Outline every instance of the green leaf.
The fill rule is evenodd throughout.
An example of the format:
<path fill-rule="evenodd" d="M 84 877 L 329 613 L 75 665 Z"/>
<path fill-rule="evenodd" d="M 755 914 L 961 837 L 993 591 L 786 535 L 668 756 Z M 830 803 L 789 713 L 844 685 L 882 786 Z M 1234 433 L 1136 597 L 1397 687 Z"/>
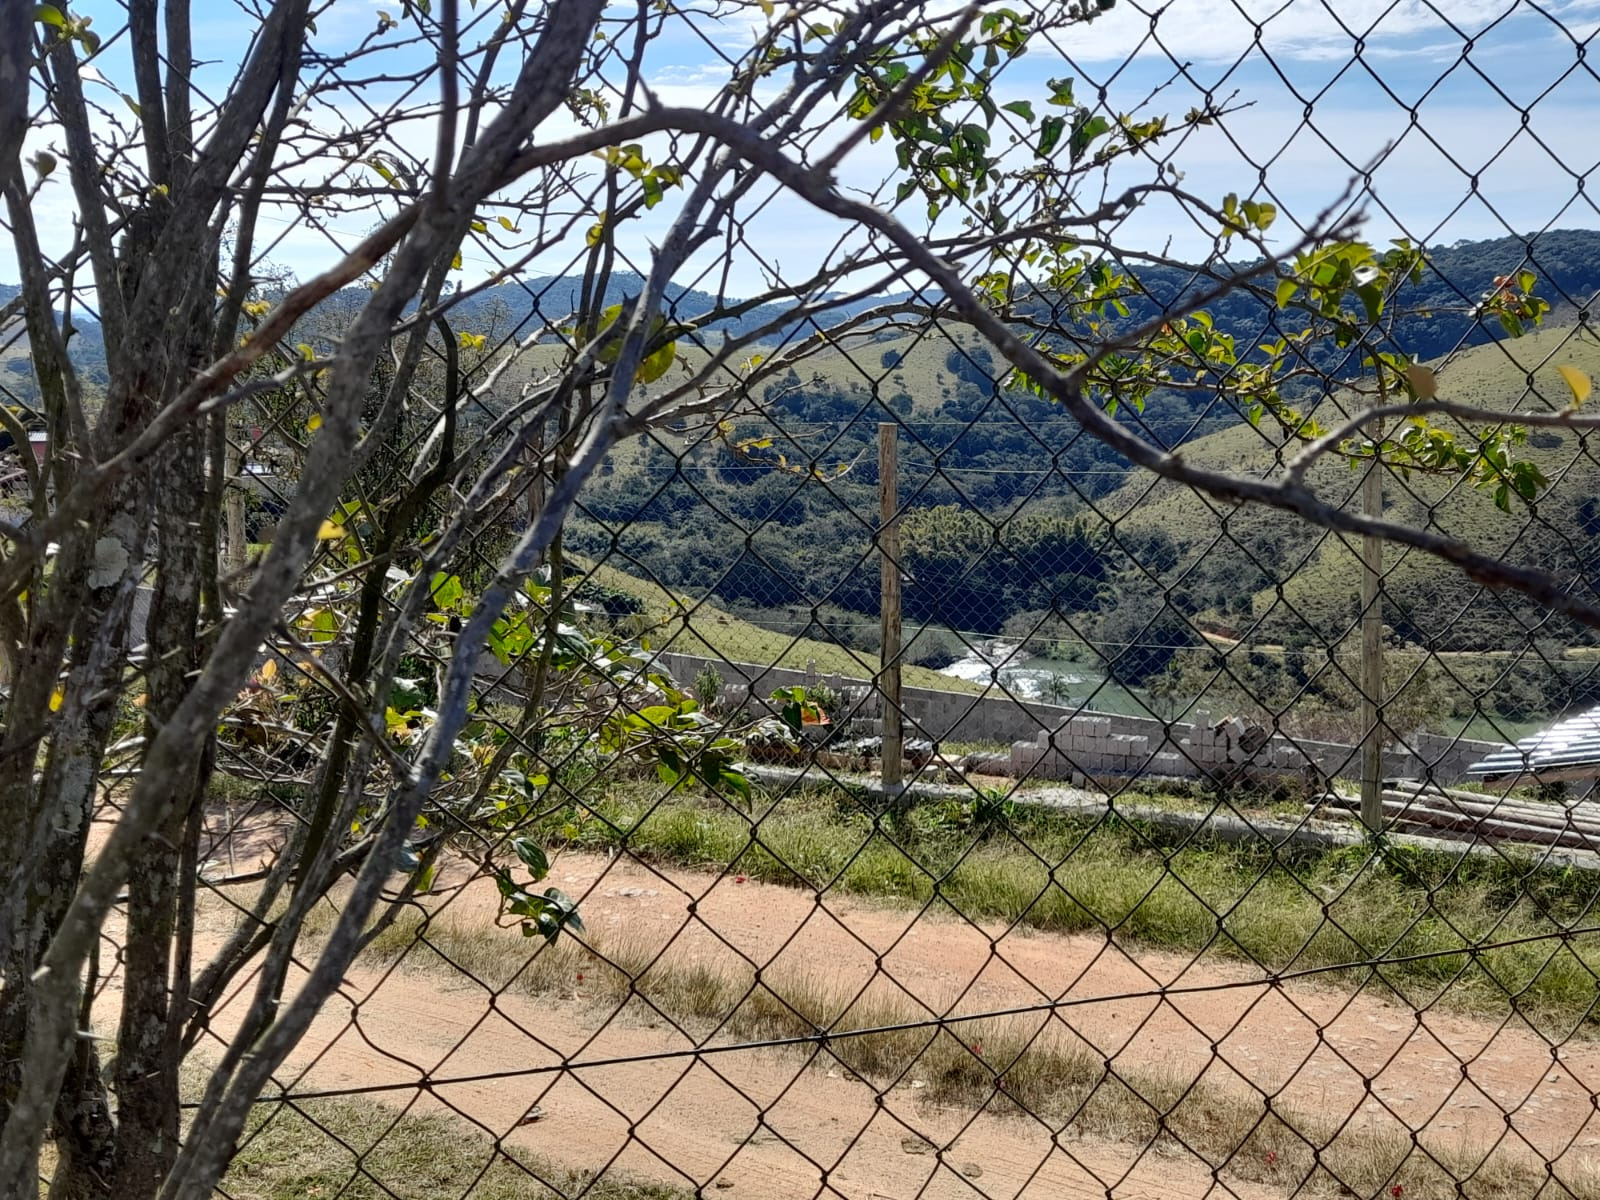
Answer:
<path fill-rule="evenodd" d="M 426 700 L 418 679 L 396 676 L 390 691 L 389 706 L 402 711 L 419 710 Z"/>
<path fill-rule="evenodd" d="M 1271 202 L 1257 202 L 1254 220 L 1258 230 L 1265 231 L 1275 222 L 1277 214 L 1276 206 Z"/>
<path fill-rule="evenodd" d="M 1035 118 L 1032 104 L 1025 100 L 1018 100 L 1001 105 L 1002 109 L 1018 116 L 1031 124 Z"/>
<path fill-rule="evenodd" d="M 1358 298 L 1362 301 L 1366 317 L 1369 323 L 1376 324 L 1381 317 L 1384 297 L 1382 289 L 1375 283 L 1360 286 L 1355 289 Z"/>
<path fill-rule="evenodd" d="M 548 943 L 554 943 L 563 928 L 568 928 L 580 934 L 585 931 L 574 902 L 557 888 L 552 887 L 546 890 L 542 898 L 523 897 L 521 905 L 511 904 L 511 911 L 532 918 L 522 924 L 524 936 L 542 935 Z"/>
<path fill-rule="evenodd" d="M 456 608 L 464 597 L 464 589 L 458 576 L 436 573 L 430 583 L 430 595 L 435 605 L 440 608 Z"/>
<path fill-rule="evenodd" d="M 57 6 L 50 4 L 38 4 L 35 9 L 34 18 L 37 21 L 55 28 L 65 30 L 67 26 L 67 20 L 64 14 Z"/>
<path fill-rule="evenodd" d="M 1081 110 L 1074 119 L 1072 136 L 1069 151 L 1071 159 L 1075 161 L 1082 157 L 1094 140 L 1106 133 L 1111 127 L 1110 121 L 1101 114 L 1089 115 Z"/>
<path fill-rule="evenodd" d="M 661 378 L 671 367 L 675 357 L 676 341 L 665 343 L 643 359 L 635 375 L 635 384 L 650 384 Z"/>
<path fill-rule="evenodd" d="M 1059 115 L 1051 115 L 1040 122 L 1039 137 L 1036 153 L 1041 157 L 1048 157 L 1059 143 L 1066 128 L 1066 118 Z"/>
<path fill-rule="evenodd" d="M 439 862 L 436 857 L 417 877 L 415 889 L 418 894 L 425 894 L 430 891 L 435 881 L 439 867 Z"/>
<path fill-rule="evenodd" d="M 312 616 L 310 623 L 311 631 L 310 640 L 315 643 L 323 643 L 332 642 L 339 632 L 339 623 L 337 617 L 331 609 L 319 609 Z"/>
<path fill-rule="evenodd" d="M 511 847 L 521 860 L 528 868 L 535 882 L 542 880 L 549 874 L 549 863 L 543 848 L 529 838 L 519 837 L 511 840 Z"/>

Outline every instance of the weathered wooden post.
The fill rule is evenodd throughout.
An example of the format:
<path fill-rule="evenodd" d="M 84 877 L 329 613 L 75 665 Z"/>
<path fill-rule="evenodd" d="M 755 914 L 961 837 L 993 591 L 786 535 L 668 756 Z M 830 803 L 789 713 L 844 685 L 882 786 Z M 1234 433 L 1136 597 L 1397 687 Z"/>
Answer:
<path fill-rule="evenodd" d="M 881 623 L 880 669 L 877 681 L 881 707 L 881 782 L 885 796 L 897 802 L 903 789 L 903 728 L 901 704 L 901 556 L 898 532 L 897 425 L 893 422 L 879 422 L 878 430 L 880 493 L 880 524 L 878 538 L 881 567 L 880 619 Z"/>
<path fill-rule="evenodd" d="M 1383 818 L 1382 785 L 1383 739 L 1381 733 L 1384 699 L 1381 587 L 1383 552 L 1382 541 L 1376 535 L 1364 534 L 1362 539 L 1361 624 L 1361 720 L 1365 735 L 1362 757 L 1361 796 L 1361 819 L 1366 829 L 1375 834 L 1381 829 Z M 1374 422 L 1369 435 L 1374 452 L 1362 485 L 1362 509 L 1365 516 L 1379 519 L 1383 512 L 1381 461 L 1377 452 L 1383 438 L 1383 423 L 1381 418 Z"/>

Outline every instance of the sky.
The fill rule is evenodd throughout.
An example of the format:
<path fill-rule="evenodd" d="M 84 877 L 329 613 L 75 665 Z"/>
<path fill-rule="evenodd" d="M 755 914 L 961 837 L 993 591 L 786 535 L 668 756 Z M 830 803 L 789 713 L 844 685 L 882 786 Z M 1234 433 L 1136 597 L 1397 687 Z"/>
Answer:
<path fill-rule="evenodd" d="M 1181 113 L 1209 98 L 1235 109 L 1219 125 L 1191 133 L 1171 155 L 1187 189 L 1213 200 L 1230 191 L 1272 199 L 1280 208 L 1282 238 L 1319 212 L 1368 165 L 1366 236 L 1382 240 L 1403 233 L 1430 244 L 1597 224 L 1597 211 L 1583 189 L 1598 187 L 1600 84 L 1585 58 L 1600 22 L 1600 0 L 1397 0 L 1170 0 L 1165 5 L 1119 0 L 1103 17 L 1046 43 L 1040 38 L 1005 73 L 998 99 L 1041 99 L 1050 78 L 1072 76 L 1080 101 L 1100 96 L 1110 110 Z M 751 219 L 745 235 L 750 250 L 735 262 L 730 292 L 748 294 L 762 287 L 764 270 L 796 274 L 835 244 L 837 224 L 794 198 L 780 197 Z M 668 36 L 653 44 L 645 73 L 665 103 L 705 104 L 726 68 L 700 38 Z M 214 64 L 201 70 L 201 86 L 219 87 L 242 52 L 249 25 L 232 6 L 197 4 L 196 54 Z M 1121 226 L 1118 240 L 1139 248 L 1201 256 L 1210 236 L 1170 208 L 1153 205 Z M 338 0 L 320 20 L 311 45 L 337 51 L 374 28 L 380 9 L 400 15 L 400 0 Z M 328 262 L 325 237 L 277 215 L 266 226 L 281 239 L 272 251 L 275 265 L 305 275 Z M 843 185 L 869 188 L 883 177 L 888 147 L 863 147 L 840 171 Z M 624 254 L 643 264 L 670 214 L 670 203 L 621 234 Z M 121 24 L 120 5 L 100 0 L 73 5 L 106 32 Z M 717 29 L 717 43 L 736 50 L 754 35 L 749 21 L 729 22 Z M 125 67 L 125 48 L 113 45 L 102 67 L 111 84 Z M 67 204 L 65 182 L 46 185 L 41 205 Z M 1115 184 L 1150 178 L 1151 166 L 1132 162 Z M 463 274 L 489 269 L 489 257 L 469 251 Z M 353 217 L 340 236 L 358 237 L 372 222 Z M 422 151 L 431 139 L 419 128 L 404 140 Z M 0 257 L 0 279 L 15 279 L 14 265 Z M 417 65 L 417 51 L 406 50 L 399 60 Z M 679 280 L 690 284 L 709 258 Z M 42 130 L 33 144 L 46 144 L 54 131 Z"/>

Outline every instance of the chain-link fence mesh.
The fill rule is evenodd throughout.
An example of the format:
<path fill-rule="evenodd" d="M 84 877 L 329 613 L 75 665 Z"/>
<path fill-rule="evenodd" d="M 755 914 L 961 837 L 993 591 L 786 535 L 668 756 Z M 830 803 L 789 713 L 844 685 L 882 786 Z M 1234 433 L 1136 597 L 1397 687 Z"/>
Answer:
<path fill-rule="evenodd" d="M 1473 771 L 1506 745 L 1600 704 L 1594 633 L 1414 549 L 1378 548 L 1261 506 L 1236 506 L 1140 471 L 1019 379 L 925 284 L 840 299 L 823 318 L 740 311 L 720 266 L 679 275 L 665 315 L 686 325 L 658 387 L 692 376 L 708 402 L 612 451 L 477 668 L 471 725 L 406 852 L 404 905 L 381 924 L 257 1108 L 222 1190 L 227 1196 L 827 1196 L 877 1198 L 1212 1195 L 1599 1196 L 1597 846 L 1583 727 L 1544 758 Z M 1133 169 L 1221 181 L 1303 229 L 1351 175 L 1369 235 L 1429 247 L 1428 264 L 1377 333 L 1470 401 L 1559 414 L 1574 398 L 1557 365 L 1597 366 L 1588 310 L 1599 282 L 1586 141 L 1600 86 L 1587 58 L 1593 14 L 1585 4 L 1140 5 L 1121 0 L 1103 23 L 1034 40 L 1027 59 L 1074 90 L 1084 120 L 1139 108 L 1200 116 L 1107 172 L 1108 197 Z M 359 645 L 360 608 L 396 612 L 398 591 L 362 580 L 426 541 L 453 501 L 440 490 L 397 517 L 385 497 L 440 436 L 502 449 L 533 418 L 508 475 L 402 651 L 384 718 L 398 756 L 428 729 L 466 608 L 560 482 L 570 421 L 529 390 L 583 340 L 583 295 L 626 304 L 652 266 L 615 245 L 595 288 L 590 248 L 531 277 L 489 223 L 469 236 L 466 261 L 506 277 L 433 331 L 412 393 L 432 401 L 396 417 L 375 380 L 369 418 L 394 422 L 385 449 L 362 466 L 326 536 L 324 581 L 303 592 L 223 726 L 199 862 L 195 948 L 215 949 L 276 919 L 251 907 L 277 851 L 315 812 L 334 726 L 375 647 Z M 1599 466 L 1583 429 L 1536 426 L 1525 446 L 1549 482 L 1532 501 L 1370 458 L 1316 465 L 1314 486 L 1338 504 L 1463 539 L 1592 594 Z M 294 492 L 320 407 L 315 376 L 253 396 L 227 417 L 226 565 L 244 581 Z M 1243 411 L 1226 376 L 1189 371 L 1117 420 L 1187 459 L 1265 479 L 1302 448 L 1282 423 Z M 1174 194 L 1099 231 L 1150 254 L 1122 263 L 1126 322 L 1181 308 L 1221 270 L 1177 267 L 1215 226 Z M 1366 402 L 1357 349 L 1308 349 L 1300 410 L 1333 427 Z M 1242 347 L 1293 339 L 1300 329 L 1249 285 L 1206 306 Z M 902 651 L 884 662 L 881 452 L 890 440 Z M 208 998 L 194 1062 L 219 1060 L 245 1016 L 257 963 Z M 1099 334 L 1040 296 L 1017 310 L 1017 326 L 1061 349 Z M 784 281 L 784 239 L 728 236 L 743 278 Z M 1514 340 L 1485 300 L 1510 288 L 1550 302 L 1543 325 Z M 338 885 L 311 912 L 285 987 L 293 995 L 343 902 Z M 899 671 L 905 761 L 885 787 L 883 673 Z M 721 751 L 712 760 L 626 754 L 666 726 Z M 112 922 L 95 968 L 102 1012 L 120 995 L 121 930 Z M 1364 747 L 1376 742 L 1381 824 L 1359 822 Z M 107 820 L 138 763 L 138 737 L 112 749 Z M 327 305 L 302 326 L 310 359 L 346 316 Z M 295 233 L 347 246 L 349 231 L 307 209 Z M 720 53 L 716 20 L 682 17 L 698 56 Z M 589 103 L 632 104 L 614 73 L 597 66 Z M 1039 125 L 1007 111 L 1004 137 L 1039 139 Z M 736 362 L 708 378 L 701 365 L 743 337 Z M 927 201 L 890 192 L 874 199 L 905 212 Z M 602 194 L 547 200 L 603 212 Z M 496 355 L 535 341 L 504 373 Z"/>

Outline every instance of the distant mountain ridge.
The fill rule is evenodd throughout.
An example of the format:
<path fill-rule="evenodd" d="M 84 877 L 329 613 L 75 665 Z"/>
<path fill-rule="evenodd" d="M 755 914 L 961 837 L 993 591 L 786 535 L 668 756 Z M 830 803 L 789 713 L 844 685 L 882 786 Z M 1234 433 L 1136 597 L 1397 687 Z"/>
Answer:
<path fill-rule="evenodd" d="M 1428 314 L 1407 316 L 1403 332 L 1407 352 L 1429 360 L 1459 348 L 1493 341 L 1498 333 L 1465 311 L 1492 285 L 1494 277 L 1529 268 L 1539 278 L 1538 293 L 1554 305 L 1557 320 L 1586 314 L 1600 290 L 1600 230 L 1571 229 L 1433 247 L 1423 281 L 1402 291 L 1399 304 Z M 481 329 L 496 321 L 505 329 L 524 327 L 530 319 L 554 323 L 567 318 L 576 308 L 583 284 L 580 276 L 554 276 L 501 284 L 463 300 L 452 316 L 454 325 Z M 1175 268 L 1142 265 L 1135 274 L 1150 298 L 1132 302 L 1130 322 L 1152 317 L 1205 285 L 1193 275 Z M 1221 325 L 1236 331 L 1270 333 L 1279 316 L 1271 305 L 1241 290 L 1223 296 L 1206 305 Z M 708 323 L 706 330 L 744 336 L 769 326 L 777 328 L 770 340 L 783 340 L 804 332 L 807 325 L 787 319 L 789 304 L 768 301 L 737 315 Z M 668 285 L 667 309 L 675 319 L 692 320 L 743 302 L 733 297 L 722 300 L 700 288 Z M 104 367 L 100 332 L 90 313 L 79 311 L 72 358 L 93 376 Z M 850 301 L 816 319 L 826 329 L 867 309 L 914 295 L 910 291 Z M 611 277 L 602 300 L 607 307 L 639 294 L 645 284 L 642 275 L 621 271 Z M 323 311 L 354 311 L 368 294 L 362 289 L 345 289 L 324 302 Z M 0 283 L 0 305 L 9 301 L 21 291 L 17 285 Z"/>
<path fill-rule="evenodd" d="M 499 285 L 463 302 L 458 311 L 482 324 L 484 317 L 498 309 L 517 323 L 534 316 L 548 322 L 562 321 L 578 309 L 583 279 L 573 276 L 557 276 Z M 750 334 L 770 325 L 783 330 L 775 338 L 794 332 L 801 325 L 790 317 L 790 304 L 769 302 L 753 307 L 737 316 L 713 321 L 706 328 L 737 336 Z M 721 300 L 704 290 L 669 284 L 665 291 L 667 316 L 676 320 L 695 320 L 719 309 L 743 304 L 743 299 L 729 297 Z M 825 328 L 874 307 L 913 296 L 909 291 L 847 302 L 818 317 L 818 323 Z M 603 306 L 615 305 L 642 293 L 646 279 L 632 272 L 619 272 L 612 275 L 603 297 Z"/>
<path fill-rule="evenodd" d="M 1494 278 L 1529 270 L 1538 278 L 1535 293 L 1552 305 L 1555 321 L 1570 321 L 1578 314 L 1586 318 L 1600 291 L 1600 230 L 1555 230 L 1526 237 L 1514 236 L 1429 248 L 1422 280 L 1399 290 L 1394 303 L 1409 312 L 1398 331 L 1405 351 L 1421 360 L 1436 359 L 1462 348 L 1485 344 L 1504 335 L 1495 321 L 1480 321 L 1468 311 L 1494 286 Z M 1132 321 L 1148 319 L 1209 284 L 1180 269 L 1142 266 L 1135 272 L 1151 300 L 1130 305 Z M 1266 334 L 1274 323 L 1288 327 L 1274 306 L 1244 291 L 1233 291 L 1205 305 L 1220 327 L 1236 333 L 1257 329 Z"/>

